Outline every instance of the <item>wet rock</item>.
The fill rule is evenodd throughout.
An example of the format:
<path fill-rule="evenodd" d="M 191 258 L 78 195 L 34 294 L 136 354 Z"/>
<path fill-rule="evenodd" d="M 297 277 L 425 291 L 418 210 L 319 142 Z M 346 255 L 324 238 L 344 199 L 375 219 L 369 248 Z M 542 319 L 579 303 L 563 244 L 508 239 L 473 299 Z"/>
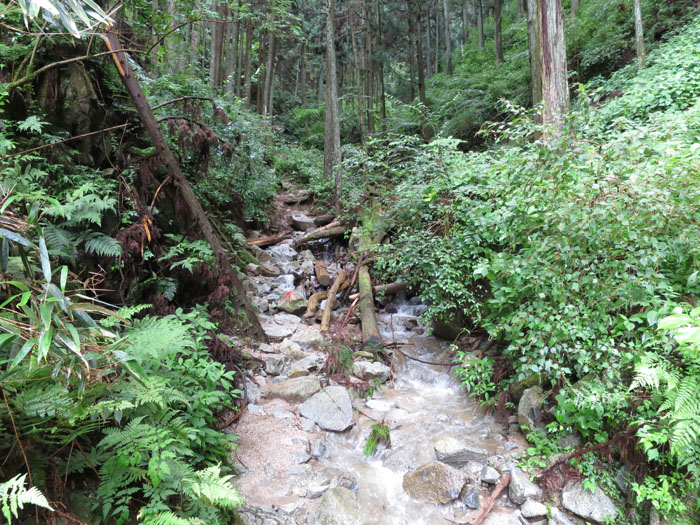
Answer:
<path fill-rule="evenodd" d="M 524 472 L 519 468 L 516 467 L 511 470 L 511 478 L 509 486 L 509 496 L 511 501 L 518 505 L 522 505 L 528 498 L 536 498 L 538 499 L 542 497 L 542 490 L 530 481 L 528 474 Z"/>
<path fill-rule="evenodd" d="M 315 229 L 316 226 L 313 220 L 304 213 L 296 213 L 291 215 L 291 221 L 292 225 L 296 230 L 305 232 L 310 230 Z"/>
<path fill-rule="evenodd" d="M 393 472 L 398 473 L 402 473 L 411 470 L 416 470 L 419 466 L 434 460 L 433 454 L 431 450 L 421 444 L 410 444 L 391 451 L 384 462 L 384 466 Z"/>
<path fill-rule="evenodd" d="M 275 339 L 280 339 L 288 337 L 292 335 L 296 330 L 296 326 L 290 326 L 288 325 L 284 326 L 275 324 L 273 325 L 263 325 L 263 330 L 268 338 Z"/>
<path fill-rule="evenodd" d="M 500 477 L 500 473 L 495 469 L 485 465 L 481 473 L 481 481 L 488 484 L 495 484 L 499 481 Z"/>
<path fill-rule="evenodd" d="M 312 421 L 304 417 L 300 417 L 299 419 L 302 430 L 309 433 L 316 432 L 318 429 L 317 425 Z"/>
<path fill-rule="evenodd" d="M 496 509 L 492 511 L 483 523 L 483 525 L 522 525 L 522 523 L 518 517 L 520 513 L 516 512 L 509 512 L 505 510 L 501 509 Z"/>
<path fill-rule="evenodd" d="M 552 508 L 550 511 L 549 517 L 547 521 L 547 525 L 575 525 L 573 521 L 567 516 L 557 508 Z"/>
<path fill-rule="evenodd" d="M 278 398 L 293 402 L 302 402 L 308 399 L 315 394 L 320 391 L 321 387 L 319 378 L 315 376 L 303 377 L 288 379 L 275 384 L 267 385 L 265 395 L 268 398 Z"/>
<path fill-rule="evenodd" d="M 478 492 L 472 491 L 465 497 L 464 502 L 467 507 L 471 509 L 475 510 L 480 508 L 480 496 Z"/>
<path fill-rule="evenodd" d="M 512 383 L 509 389 L 509 393 L 511 398 L 514 403 L 518 403 L 520 400 L 525 390 L 534 386 L 542 386 L 542 380 L 540 374 L 533 374 L 523 379 Z"/>
<path fill-rule="evenodd" d="M 565 509 L 586 520 L 601 524 L 605 523 L 607 518 L 615 518 L 617 514 L 617 508 L 610 498 L 597 486 L 593 492 L 586 490 L 580 481 L 566 486 L 562 493 L 562 505 Z"/>
<path fill-rule="evenodd" d="M 544 392 L 540 386 L 533 386 L 524 391 L 518 405 L 518 422 L 521 427 L 526 427 L 530 429 L 535 428 L 537 419 L 539 419 L 540 412 L 540 408 L 544 398 Z"/>
<path fill-rule="evenodd" d="M 299 289 L 295 289 L 284 294 L 278 305 L 280 309 L 291 314 L 295 314 L 300 315 L 306 311 L 308 301 Z"/>
<path fill-rule="evenodd" d="M 315 356 L 308 356 L 294 362 L 290 365 L 290 369 L 287 376 L 291 378 L 296 377 L 300 377 L 309 375 L 310 371 L 317 370 L 320 366 L 320 359 Z"/>
<path fill-rule="evenodd" d="M 357 361 L 353 363 L 352 368 L 353 374 L 357 377 L 364 380 L 371 381 L 376 379 L 383 383 L 387 381 L 391 374 L 391 369 L 382 363 L 375 361 L 376 362 L 364 361 Z"/>
<path fill-rule="evenodd" d="M 404 326 L 406 330 L 411 330 L 414 328 L 418 327 L 418 320 L 413 318 L 409 318 L 404 321 Z"/>
<path fill-rule="evenodd" d="M 462 470 L 475 480 L 478 481 L 480 480 L 481 473 L 485 467 L 482 463 L 474 461 L 468 461 Z"/>
<path fill-rule="evenodd" d="M 263 276 L 276 278 L 280 276 L 281 272 L 280 268 L 276 264 L 268 263 L 261 263 L 259 267 L 260 272 Z"/>
<path fill-rule="evenodd" d="M 327 484 L 323 485 L 312 485 L 307 488 L 306 498 L 310 499 L 318 499 L 331 487 Z"/>
<path fill-rule="evenodd" d="M 468 461 L 473 461 L 485 463 L 487 461 L 489 454 L 487 450 L 470 446 L 462 441 L 452 437 L 447 437 L 436 442 L 434 447 L 437 460 L 455 467 L 460 468 L 466 465 Z"/>
<path fill-rule="evenodd" d="M 250 403 L 255 403 L 262 398 L 263 395 L 261 389 L 254 383 L 247 378 L 245 383 L 247 396 Z"/>
<path fill-rule="evenodd" d="M 297 253 L 290 245 L 286 244 L 279 244 L 269 248 L 266 250 L 270 257 L 272 263 L 283 265 L 291 262 L 297 257 Z"/>
<path fill-rule="evenodd" d="M 631 476 L 629 470 L 623 466 L 617 472 L 614 478 L 615 483 L 619 489 L 625 496 L 629 495 L 630 489 L 630 478 Z"/>
<path fill-rule="evenodd" d="M 342 487 L 357 493 L 358 488 L 359 486 L 357 478 L 351 473 L 334 467 L 324 469 L 323 474 L 330 482 L 331 487 Z"/>
<path fill-rule="evenodd" d="M 289 274 L 284 274 L 286 275 L 281 275 L 275 278 L 272 283 L 274 285 L 277 287 L 277 291 L 283 295 L 288 292 L 294 290 L 294 276 Z"/>
<path fill-rule="evenodd" d="M 521 507 L 520 511 L 525 518 L 535 518 L 542 517 L 547 515 L 547 507 L 543 504 L 539 502 L 532 499 L 528 499 Z"/>
<path fill-rule="evenodd" d="M 303 349 L 315 351 L 323 350 L 325 346 L 325 342 L 323 337 L 318 329 L 313 327 L 299 329 L 292 337 L 292 341 L 297 344 Z"/>
<path fill-rule="evenodd" d="M 265 372 L 271 375 L 276 376 L 281 374 L 284 369 L 285 363 L 284 358 L 278 355 L 273 354 L 265 357 Z"/>
<path fill-rule="evenodd" d="M 307 201 L 310 197 L 310 192 L 305 189 L 295 189 L 280 195 L 279 198 L 284 204 L 298 204 Z"/>
<path fill-rule="evenodd" d="M 310 442 L 310 453 L 313 459 L 324 459 L 329 457 L 329 451 L 327 442 L 325 438 L 321 437 L 316 439 L 312 439 Z"/>
<path fill-rule="evenodd" d="M 366 523 L 360 510 L 357 503 L 355 494 L 350 489 L 339 487 L 328 489 L 324 494 L 316 507 L 310 511 L 306 523 L 309 525 L 363 525 Z"/>
<path fill-rule="evenodd" d="M 266 507 L 258 506 L 250 504 L 244 504 L 236 510 L 238 521 L 233 523 L 240 523 L 244 525 L 296 525 L 296 521 L 288 514 L 280 509 L 276 510 Z"/>
<path fill-rule="evenodd" d="M 272 261 L 272 257 L 268 252 L 257 246 L 250 246 L 249 249 L 257 259 L 259 263 L 268 263 Z"/>
<path fill-rule="evenodd" d="M 452 342 L 462 333 L 462 329 L 467 325 L 467 320 L 461 312 L 454 312 L 445 314 L 450 318 L 446 321 L 442 321 L 436 320 L 432 326 L 432 333 L 435 337 Z"/>
<path fill-rule="evenodd" d="M 305 355 L 301 347 L 290 339 L 286 338 L 280 343 L 279 348 L 280 352 L 291 359 L 297 360 L 303 358 Z"/>
<path fill-rule="evenodd" d="M 352 403 L 346 388 L 339 386 L 329 386 L 309 399 L 301 405 L 300 410 L 301 415 L 313 421 L 320 427 L 325 430 L 342 432 L 354 426 Z M 302 377 L 296 380 L 307 379 Z"/>
<path fill-rule="evenodd" d="M 412 498 L 423 502 L 436 504 L 447 503 L 456 499 L 467 481 L 467 477 L 463 472 L 443 463 L 434 461 L 404 475 L 403 484 L 404 491 Z"/>

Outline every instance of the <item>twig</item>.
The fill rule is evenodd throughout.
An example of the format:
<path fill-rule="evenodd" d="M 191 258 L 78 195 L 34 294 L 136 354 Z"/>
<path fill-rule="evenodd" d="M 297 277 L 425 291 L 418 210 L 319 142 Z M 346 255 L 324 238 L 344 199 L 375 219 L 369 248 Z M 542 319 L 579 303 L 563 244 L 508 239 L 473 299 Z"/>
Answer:
<path fill-rule="evenodd" d="M 235 422 L 239 418 L 240 418 L 243 412 L 248 406 L 248 398 L 247 389 L 245 383 L 245 376 L 239 367 L 235 363 L 231 363 L 231 364 L 242 378 L 242 382 L 243 402 L 238 413 L 231 417 L 223 426 L 219 427 L 219 430 L 223 430 Z"/>
<path fill-rule="evenodd" d="M 189 117 L 177 115 L 172 115 L 170 116 L 166 116 L 156 119 L 157 122 L 160 123 L 167 120 L 185 120 L 197 125 L 205 130 L 208 126 L 196 120 Z"/>
<path fill-rule="evenodd" d="M 150 212 L 152 213 L 157 197 L 163 186 L 171 180 L 171 176 L 168 176 L 159 186 L 156 191 L 152 200 L 152 202 L 150 208 Z"/>
<path fill-rule="evenodd" d="M 407 354 L 400 349 L 401 348 L 396 347 L 396 350 L 407 358 L 421 363 L 436 366 L 440 366 L 451 367 L 456 366 L 456 363 L 440 363 L 423 360 Z"/>
<path fill-rule="evenodd" d="M 12 411 L 9 405 L 6 394 L 4 388 L 0 387 L 5 405 L 6 405 L 11 421 L 14 433 L 18 444 L 24 459 L 24 460 L 28 473 L 30 485 L 33 486 L 33 479 L 27 456 L 26 455 L 24 448 L 21 442 Z"/>
<path fill-rule="evenodd" d="M 490 496 L 488 501 L 477 516 L 470 523 L 470 525 L 479 525 L 488 517 L 498 498 L 510 481 L 511 472 L 507 472 L 498 483 Z"/>
<path fill-rule="evenodd" d="M 209 101 L 215 104 L 214 99 L 209 97 L 193 96 L 184 96 L 178 98 L 167 101 L 160 104 L 152 107 L 154 111 L 168 105 L 176 103 L 181 101 L 188 100 L 204 100 Z"/>

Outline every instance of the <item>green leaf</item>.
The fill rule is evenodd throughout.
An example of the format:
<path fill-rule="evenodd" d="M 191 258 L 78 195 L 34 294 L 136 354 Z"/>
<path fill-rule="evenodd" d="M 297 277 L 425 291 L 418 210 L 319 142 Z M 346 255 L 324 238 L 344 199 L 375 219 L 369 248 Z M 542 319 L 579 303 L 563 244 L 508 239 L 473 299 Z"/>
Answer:
<path fill-rule="evenodd" d="M 45 240 L 43 236 L 39 240 L 39 251 L 43 275 L 46 282 L 50 284 L 52 275 L 51 272 L 51 266 L 48 252 Z"/>
<path fill-rule="evenodd" d="M 10 365 L 10 369 L 11 369 L 18 365 L 27 355 L 35 345 L 37 342 L 37 338 L 32 338 L 27 340 L 23 346 L 22 346 Z"/>
<path fill-rule="evenodd" d="M 33 245 L 32 243 L 20 235 L 4 228 L 0 228 L 0 236 L 4 237 L 23 246 L 32 247 Z"/>

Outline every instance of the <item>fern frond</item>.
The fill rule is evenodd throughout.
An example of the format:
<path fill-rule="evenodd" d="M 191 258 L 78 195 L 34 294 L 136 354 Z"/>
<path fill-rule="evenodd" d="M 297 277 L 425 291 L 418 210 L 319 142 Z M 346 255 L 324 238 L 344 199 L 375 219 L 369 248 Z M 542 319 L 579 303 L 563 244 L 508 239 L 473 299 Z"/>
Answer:
<path fill-rule="evenodd" d="M 121 246 L 117 240 L 100 232 L 93 232 L 86 236 L 84 247 L 86 252 L 102 257 L 118 257 L 122 252 Z"/>
<path fill-rule="evenodd" d="M 178 516 L 172 512 L 165 512 L 154 516 L 145 517 L 140 520 L 140 523 L 144 525 L 198 525 L 204 523 L 200 520 L 183 518 Z"/>
<path fill-rule="evenodd" d="M 190 493 L 199 499 L 203 499 L 218 507 L 232 509 L 241 505 L 243 501 L 239 495 L 231 482 L 232 476 L 228 475 L 222 476 L 219 464 L 196 472 L 194 477 L 183 481 L 187 493 Z"/>
<path fill-rule="evenodd" d="M 162 360 L 163 356 L 180 352 L 192 344 L 192 340 L 188 333 L 188 328 L 184 323 L 173 316 L 159 318 L 149 317 L 134 322 L 133 326 L 125 334 L 131 346 L 127 351 L 131 356 L 138 359 L 151 358 Z"/>
<path fill-rule="evenodd" d="M 0 507 L 3 515 L 7 520 L 8 525 L 12 522 L 12 518 L 18 518 L 18 512 L 27 504 L 39 506 L 47 509 L 53 511 L 46 498 L 37 487 L 33 487 L 29 488 L 25 487 L 25 481 L 27 474 L 18 475 L 6 482 L 0 484 Z"/>
<path fill-rule="evenodd" d="M 42 225 L 45 239 L 51 254 L 73 261 L 77 256 L 77 251 L 75 247 L 76 243 L 76 235 L 65 229 L 57 227 L 53 224 L 47 222 Z"/>

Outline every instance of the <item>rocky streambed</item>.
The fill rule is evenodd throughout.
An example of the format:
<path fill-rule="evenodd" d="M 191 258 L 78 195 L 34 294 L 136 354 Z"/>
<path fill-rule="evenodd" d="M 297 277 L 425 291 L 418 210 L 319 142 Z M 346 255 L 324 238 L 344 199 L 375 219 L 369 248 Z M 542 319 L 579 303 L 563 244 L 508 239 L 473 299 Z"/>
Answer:
<path fill-rule="evenodd" d="M 594 523 L 601 523 L 617 510 L 602 491 L 584 491 L 579 482 L 568 485 L 562 494 L 546 496 L 517 465 L 516 457 L 528 447 L 514 417 L 509 428 L 495 422 L 475 401 L 468 398 L 450 372 L 451 368 L 427 363 L 451 363 L 454 354 L 448 343 L 429 336 L 418 318 L 426 307 L 400 296 L 377 313 L 382 340 L 404 344 L 387 348 L 390 366 L 379 361 L 370 352 L 344 350 L 347 380 L 326 376 L 329 344 L 320 332 L 317 318 L 302 318 L 314 279 L 314 259 L 324 254 L 293 248 L 294 237 L 272 247 L 255 250 L 258 263 L 249 265 L 246 288 L 262 313 L 261 321 L 271 343 L 260 345 L 252 352 L 265 366 L 247 381 L 248 407 L 231 430 L 239 436 L 238 449 L 231 459 L 240 472 L 237 488 L 247 501 L 239 513 L 241 522 L 248 525 L 303 524 L 315 525 L 422 524 L 472 523 L 506 475 L 510 481 L 483 523 L 490 525 Z M 390 444 L 382 443 L 369 458 L 362 453 L 374 424 L 381 423 L 390 430 Z M 326 251 L 326 265 L 331 276 L 341 269 Z M 370 387 L 361 394 L 346 385 L 353 381 Z M 313 223 L 313 219 L 298 212 L 296 224 Z M 343 306 L 335 315 L 344 315 Z"/>

